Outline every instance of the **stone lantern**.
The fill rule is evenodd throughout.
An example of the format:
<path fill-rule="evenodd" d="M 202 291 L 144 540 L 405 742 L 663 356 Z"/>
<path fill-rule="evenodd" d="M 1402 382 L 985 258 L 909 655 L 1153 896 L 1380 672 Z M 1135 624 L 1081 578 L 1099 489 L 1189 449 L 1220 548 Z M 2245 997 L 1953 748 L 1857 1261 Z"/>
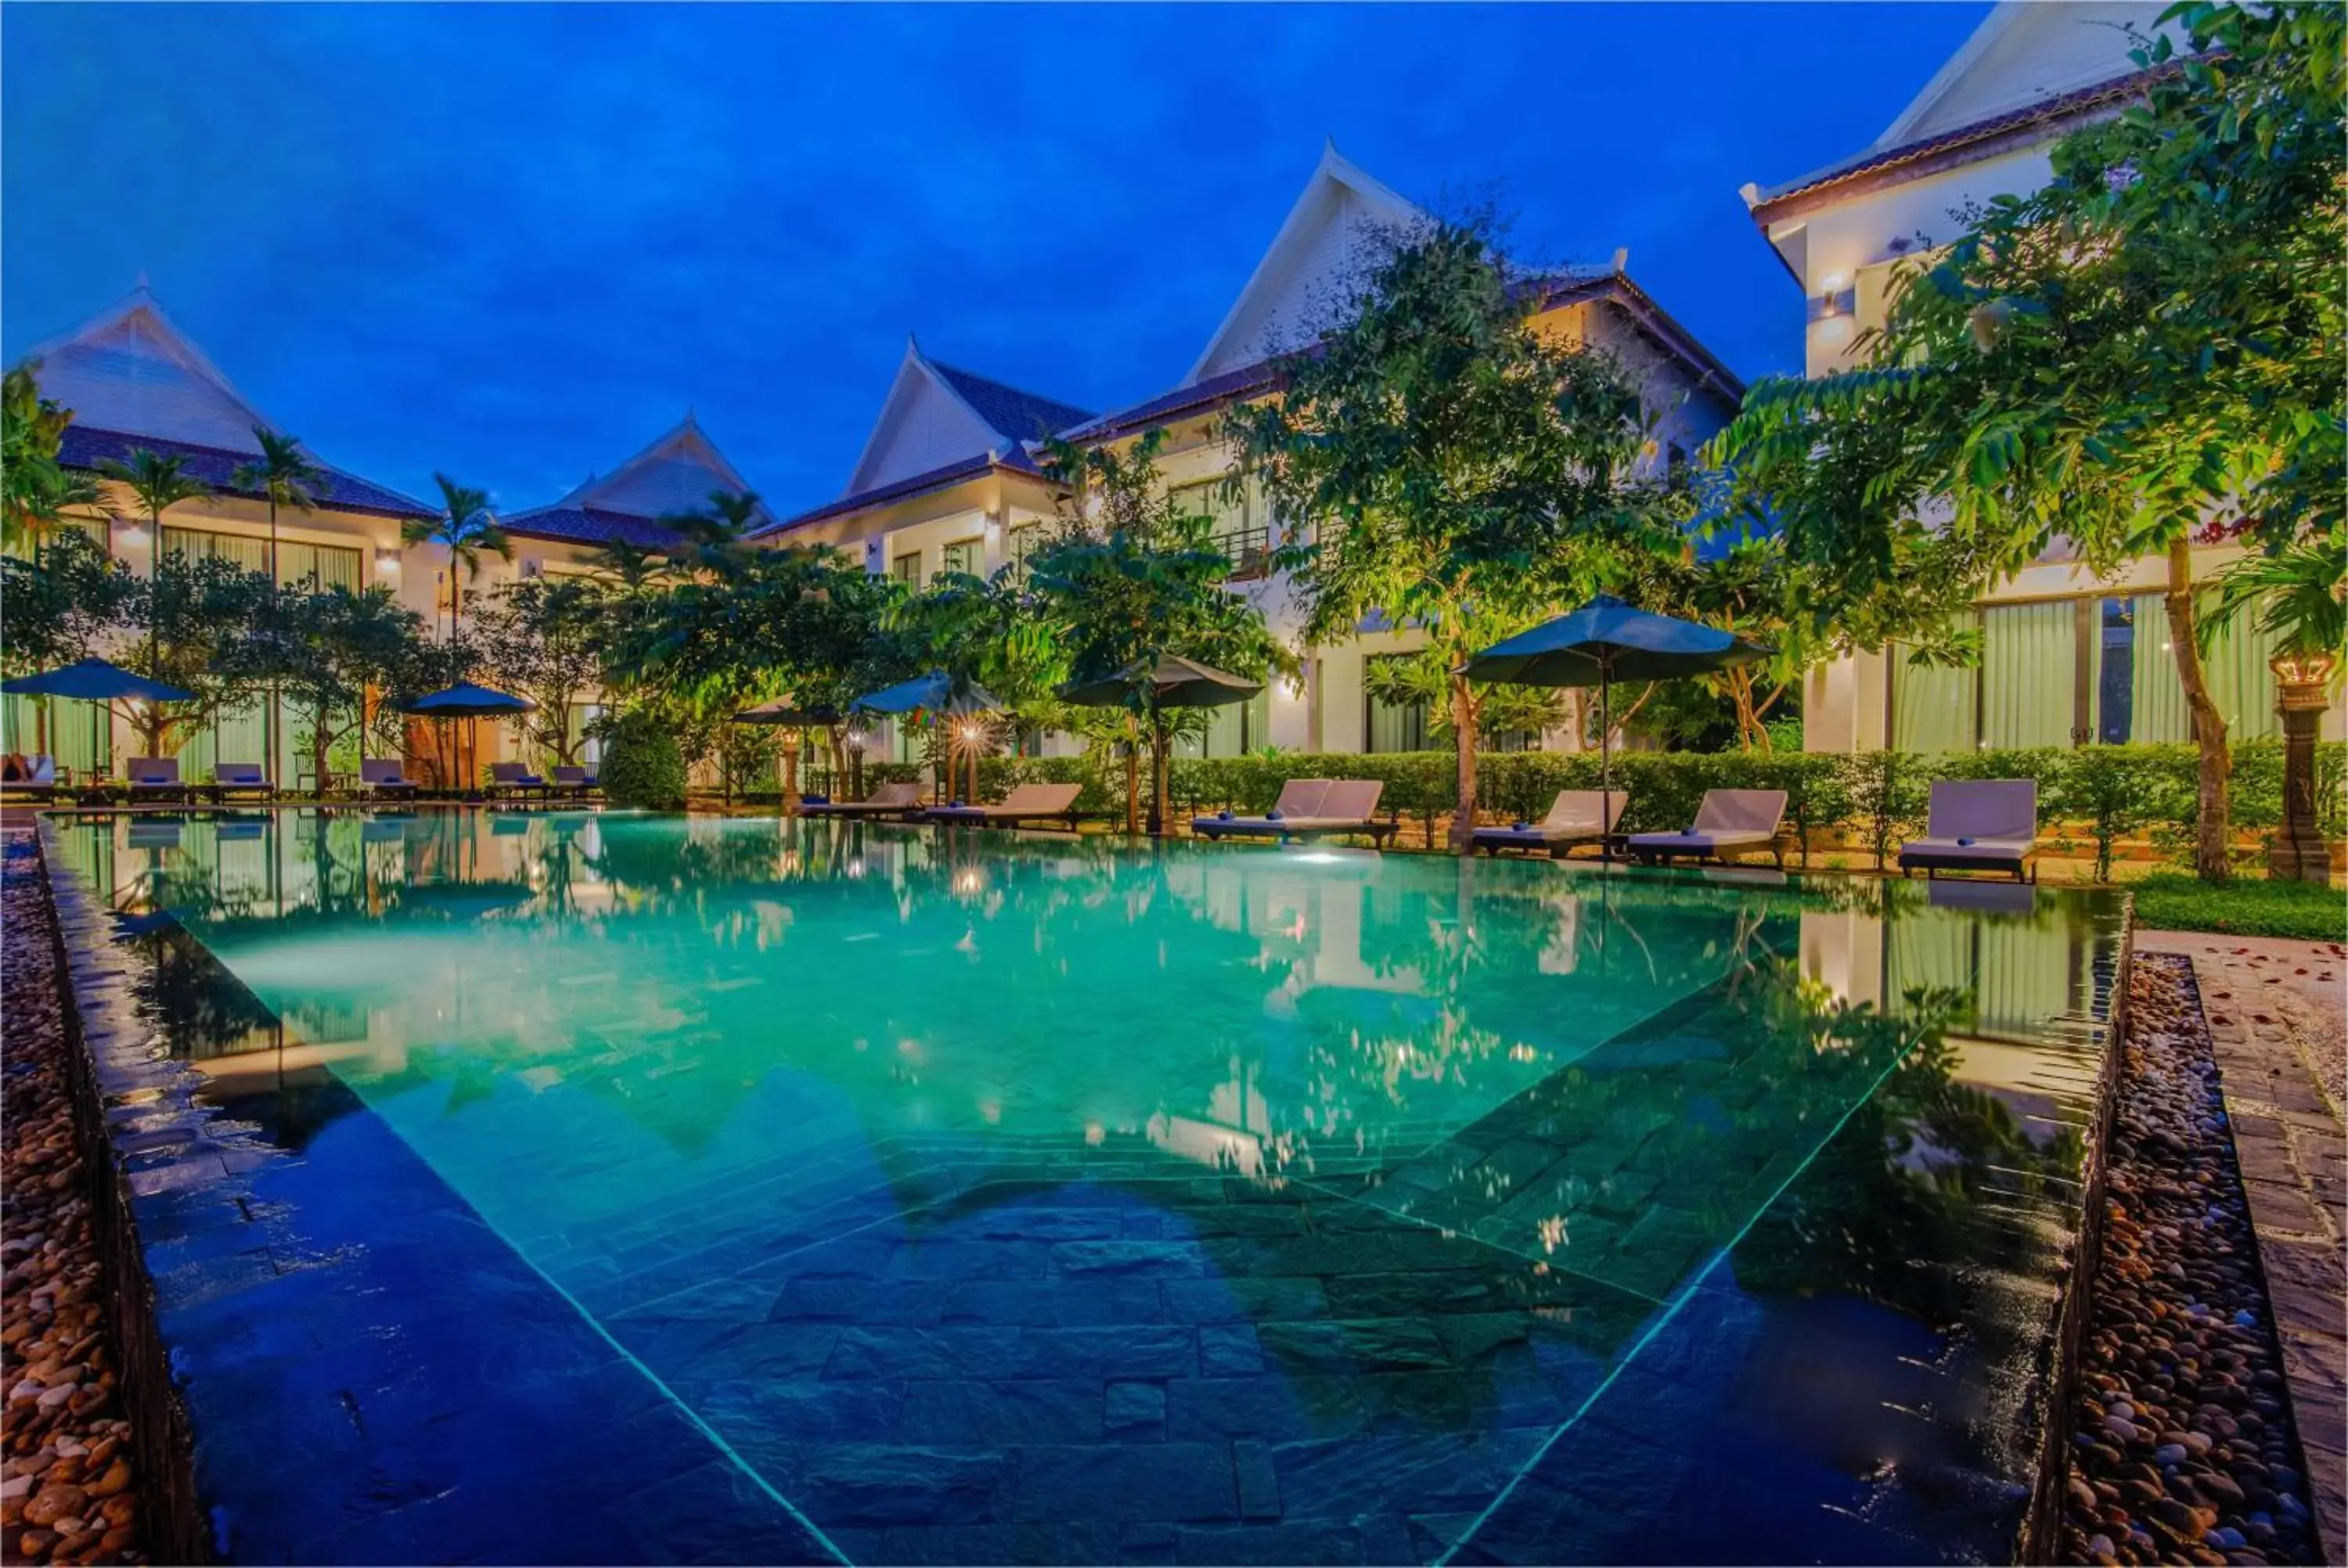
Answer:
<path fill-rule="evenodd" d="M 2331 858 L 2320 828 L 2317 811 L 2314 751 L 2330 682 L 2339 660 L 2334 651 L 2279 653 L 2269 661 L 2278 684 L 2277 706 L 2283 728 L 2284 752 L 2281 825 L 2269 853 L 2270 876 L 2326 884 L 2331 875 Z"/>

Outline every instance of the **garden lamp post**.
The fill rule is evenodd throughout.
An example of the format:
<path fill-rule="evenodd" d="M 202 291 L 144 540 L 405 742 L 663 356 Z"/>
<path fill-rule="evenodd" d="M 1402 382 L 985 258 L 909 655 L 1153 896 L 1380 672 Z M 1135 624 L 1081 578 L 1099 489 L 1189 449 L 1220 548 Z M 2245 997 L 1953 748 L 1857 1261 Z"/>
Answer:
<path fill-rule="evenodd" d="M 2336 653 L 2327 651 L 2279 653 L 2269 661 L 2278 684 L 2277 707 L 2283 731 L 2284 753 L 2281 823 L 2268 854 L 2271 877 L 2326 884 L 2332 873 L 2331 857 L 2322 835 L 2316 807 L 2315 747 L 2331 681 L 2339 662 Z"/>

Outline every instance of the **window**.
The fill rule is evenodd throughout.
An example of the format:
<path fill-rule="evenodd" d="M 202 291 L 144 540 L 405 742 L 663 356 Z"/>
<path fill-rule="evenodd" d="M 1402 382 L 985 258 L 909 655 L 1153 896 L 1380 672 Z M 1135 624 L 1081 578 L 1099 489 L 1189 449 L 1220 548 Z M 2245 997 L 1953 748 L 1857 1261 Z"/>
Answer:
<path fill-rule="evenodd" d="M 1437 750 L 1429 738 L 1428 712 L 1426 702 L 1390 703 L 1373 696 L 1365 683 L 1365 751 L 1375 753 Z M 1405 654 L 1369 655 L 1365 661 L 1365 671 L 1378 665 L 1405 661 L 1416 656 Z"/>
<path fill-rule="evenodd" d="M 1017 571 L 1024 571 L 1029 555 L 1043 543 L 1043 531 L 1040 523 L 1030 522 L 1014 526 L 1006 532 L 1006 559 Z"/>
<path fill-rule="evenodd" d="M 341 586 L 356 592 L 363 585 L 360 548 L 281 539 L 277 548 L 277 562 L 281 583 L 305 586 L 314 575 L 319 587 Z M 252 571 L 267 570 L 270 547 L 267 538 L 227 534 L 209 530 L 167 526 L 160 531 L 163 553 L 179 553 L 191 561 L 207 559 L 226 559 Z"/>
<path fill-rule="evenodd" d="M 1234 579 L 1262 578 L 1268 571 L 1269 529 L 1251 486 L 1236 495 L 1228 494 L 1228 479 L 1219 477 L 1173 488 L 1169 495 L 1184 511 L 1213 519 L 1215 546 L 1231 563 Z"/>
<path fill-rule="evenodd" d="M 942 547 L 940 573 L 963 573 L 975 576 L 983 574 L 983 541 L 982 537 L 973 537 L 950 542 Z"/>
<path fill-rule="evenodd" d="M 1989 606 L 1982 612 L 1983 648 L 1981 680 L 1981 740 L 1985 746 L 1998 748 L 2070 745 L 2079 741 L 2079 600 L 2056 600 L 2038 603 Z"/>
<path fill-rule="evenodd" d="M 1270 684 L 1244 702 L 1207 710 L 1208 724 L 1204 736 L 1178 738 L 1175 754 L 1186 756 L 1223 757 L 1241 756 L 1270 743 Z"/>
<path fill-rule="evenodd" d="M 921 583 L 922 554 L 918 549 L 895 556 L 892 560 L 891 575 L 899 582 L 910 588 L 918 588 Z"/>

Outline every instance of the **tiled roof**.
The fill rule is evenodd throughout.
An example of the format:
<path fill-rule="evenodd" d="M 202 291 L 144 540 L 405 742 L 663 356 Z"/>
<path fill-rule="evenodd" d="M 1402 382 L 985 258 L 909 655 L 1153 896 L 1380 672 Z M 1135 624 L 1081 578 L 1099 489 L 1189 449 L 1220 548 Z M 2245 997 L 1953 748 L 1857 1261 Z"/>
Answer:
<path fill-rule="evenodd" d="M 993 430 L 1014 442 L 1037 440 L 1092 417 L 1091 411 L 1027 392 L 929 358 L 927 362 Z"/>
<path fill-rule="evenodd" d="M 1872 175 L 1889 173 L 1946 153 L 2088 112 L 2142 95 L 2157 79 L 2182 70 L 2182 61 L 2172 61 L 2147 70 L 2133 72 L 1931 136 L 1888 149 L 1872 149 L 1760 194 L 1749 208 L 1755 220 L 1765 225 L 1779 213 L 1783 203 Z"/>
<path fill-rule="evenodd" d="M 507 516 L 500 520 L 508 532 L 526 537 L 553 539 L 602 547 L 619 540 L 647 548 L 669 549 L 683 541 L 679 531 L 653 519 L 597 508 L 551 506 Z"/>
<path fill-rule="evenodd" d="M 1060 432 L 1069 441 L 1110 439 L 1197 411 L 1276 388 L 1284 379 L 1280 360 L 1265 359 L 1177 389 Z"/>
<path fill-rule="evenodd" d="M 252 460 L 254 455 L 144 436 L 108 431 L 74 424 L 65 429 L 58 458 L 65 466 L 93 471 L 102 458 L 129 464 L 133 451 L 142 449 L 184 458 L 183 471 L 217 490 L 232 494 L 256 495 L 260 492 L 237 487 L 232 478 L 235 469 Z M 313 489 L 320 502 L 332 509 L 367 512 L 402 518 L 433 517 L 433 509 L 404 495 L 322 463 L 312 454 L 309 459 L 326 477 Z"/>
<path fill-rule="evenodd" d="M 770 528 L 756 530 L 749 538 L 765 538 L 872 507 L 880 506 L 957 484 L 995 470 L 1034 477 L 1041 477 L 1042 467 L 1021 448 L 1015 447 L 1006 451 L 979 454 L 896 481 L 856 492 L 788 518 Z"/>

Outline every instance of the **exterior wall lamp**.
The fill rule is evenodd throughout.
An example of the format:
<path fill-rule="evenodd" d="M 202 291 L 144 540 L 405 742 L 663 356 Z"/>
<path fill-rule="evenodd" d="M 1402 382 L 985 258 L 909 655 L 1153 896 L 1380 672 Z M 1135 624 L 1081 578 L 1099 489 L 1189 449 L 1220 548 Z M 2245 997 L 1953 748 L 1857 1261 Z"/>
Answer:
<path fill-rule="evenodd" d="M 1811 323 L 1846 318 L 1855 313 L 1855 291 L 1846 274 L 1838 272 L 1827 274 L 1820 282 L 1820 292 L 1807 302 L 1807 316 Z"/>

